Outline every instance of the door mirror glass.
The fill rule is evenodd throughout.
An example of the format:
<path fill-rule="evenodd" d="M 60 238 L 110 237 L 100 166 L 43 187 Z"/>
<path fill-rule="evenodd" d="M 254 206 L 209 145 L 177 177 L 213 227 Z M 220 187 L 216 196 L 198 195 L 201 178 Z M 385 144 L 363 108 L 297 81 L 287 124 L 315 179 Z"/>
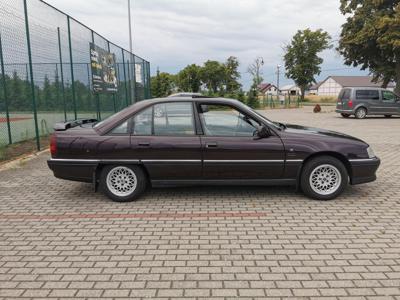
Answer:
<path fill-rule="evenodd" d="M 261 139 L 266 138 L 270 136 L 271 136 L 271 132 L 269 128 L 266 126 L 259 126 L 255 132 L 255 136 L 254 139 Z"/>

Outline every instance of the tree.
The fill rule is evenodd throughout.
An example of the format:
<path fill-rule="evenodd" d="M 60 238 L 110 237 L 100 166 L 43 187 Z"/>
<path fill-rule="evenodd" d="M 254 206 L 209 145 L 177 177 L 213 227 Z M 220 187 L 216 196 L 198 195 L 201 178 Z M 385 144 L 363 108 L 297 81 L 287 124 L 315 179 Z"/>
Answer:
<path fill-rule="evenodd" d="M 258 108 L 259 104 L 258 97 L 258 84 L 256 79 L 255 79 L 248 93 L 247 101 L 247 105 L 253 108 Z"/>
<path fill-rule="evenodd" d="M 175 87 L 174 78 L 174 76 L 170 74 L 165 72 L 160 72 L 158 68 L 156 76 L 152 77 L 151 80 L 151 86 L 152 96 L 156 98 L 162 97 L 166 97 L 171 94 L 172 94 Z"/>
<path fill-rule="evenodd" d="M 225 77 L 226 73 L 224 64 L 217 61 L 207 60 L 204 65 L 201 69 L 201 78 L 203 82 L 206 86 L 210 93 L 224 95 L 224 89 Z"/>
<path fill-rule="evenodd" d="M 348 16 L 346 23 L 342 26 L 338 50 L 343 56 L 347 65 L 351 65 L 355 67 L 360 66 L 362 70 L 368 69 L 373 75 L 375 81 L 383 81 L 383 86 L 386 86 L 392 80 L 396 81 L 396 92 L 400 93 L 400 0 L 379 1 L 373 0 L 341 0 L 341 5 L 340 9 L 343 15 Z"/>
<path fill-rule="evenodd" d="M 200 71 L 201 73 L 201 67 L 195 64 L 192 64 L 187 66 L 183 69 L 177 74 L 176 83 L 179 90 L 186 92 L 192 92 L 196 93 L 200 92 L 201 84 L 202 86 Z"/>
<path fill-rule="evenodd" d="M 331 48 L 330 43 L 331 38 L 329 34 L 321 29 L 314 31 L 306 29 L 302 31 L 300 29 L 293 37 L 291 43 L 285 47 L 285 53 L 284 58 L 287 77 L 293 79 L 296 84 L 300 88 L 302 101 L 304 99 L 305 91 L 308 86 L 316 82 L 315 76 L 320 74 L 321 71 L 320 66 L 324 60 L 317 55 L 322 51 L 326 49 Z"/>
<path fill-rule="evenodd" d="M 256 85 L 258 88 L 258 85 L 262 83 L 263 80 L 262 75 L 262 67 L 264 63 L 263 59 L 260 57 L 259 57 L 255 59 L 253 63 L 248 66 L 247 72 L 251 74 L 253 77 L 253 81 Z"/>
<path fill-rule="evenodd" d="M 226 93 L 230 95 L 238 94 L 240 87 L 241 89 L 241 85 L 238 81 L 240 78 L 240 74 L 238 70 L 239 64 L 239 62 L 237 58 L 233 56 L 230 56 L 226 61 L 224 65 L 225 69 L 225 85 Z"/>

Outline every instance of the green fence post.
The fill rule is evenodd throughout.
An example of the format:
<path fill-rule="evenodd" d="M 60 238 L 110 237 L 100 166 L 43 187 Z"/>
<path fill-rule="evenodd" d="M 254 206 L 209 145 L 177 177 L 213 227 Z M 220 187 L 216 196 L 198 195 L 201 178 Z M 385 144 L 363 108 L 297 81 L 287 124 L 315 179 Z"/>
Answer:
<path fill-rule="evenodd" d="M 147 71 L 148 81 L 148 94 L 149 98 L 152 98 L 151 87 L 151 77 L 150 70 L 151 72 L 150 66 L 150 62 L 147 62 L 147 66 L 148 72 Z"/>
<path fill-rule="evenodd" d="M 31 47 L 29 29 L 28 13 L 27 8 L 27 0 L 24 0 L 24 6 L 25 24 L 26 34 L 27 44 L 28 56 L 29 66 L 31 85 L 32 101 L 34 118 L 36 141 L 37 150 L 39 151 L 40 149 L 40 141 L 38 125 L 37 110 L 36 104 L 35 89 L 34 82 L 33 69 L 32 58 Z"/>
<path fill-rule="evenodd" d="M 61 81 L 61 87 L 63 98 L 64 114 L 64 118 L 66 122 L 67 119 L 67 112 L 66 103 L 65 90 L 64 83 L 63 68 L 63 64 L 62 53 L 61 42 L 60 29 L 61 28 L 57 27 L 58 41 L 59 58 L 60 66 L 60 71 L 61 77 L 60 75 Z"/>
<path fill-rule="evenodd" d="M 135 55 L 131 53 L 132 59 L 132 69 L 133 79 L 132 77 L 133 83 L 133 102 L 136 103 L 138 98 L 137 97 L 137 93 L 136 76 L 136 62 Z"/>
<path fill-rule="evenodd" d="M 73 59 L 72 50 L 71 32 L 70 23 L 70 18 L 68 15 L 67 17 L 68 32 L 69 50 L 70 61 L 71 77 L 71 87 L 73 104 L 74 112 L 74 118 L 77 119 L 77 115 L 76 98 L 75 86 L 74 73 Z"/>
<path fill-rule="evenodd" d="M 88 78 L 87 76 L 88 84 L 88 94 L 90 102 L 91 104 L 92 102 L 92 97 L 91 86 L 90 69 L 90 63 L 87 63 L 87 74 Z M 90 107 L 88 107 L 88 108 L 90 112 Z"/>
<path fill-rule="evenodd" d="M 122 49 L 121 48 L 122 52 L 123 68 L 124 78 L 125 94 L 125 98 L 126 106 L 129 106 L 128 98 L 128 94 L 127 79 L 125 67 L 125 59 L 124 50 Z"/>
<path fill-rule="evenodd" d="M 114 112 L 117 112 L 116 103 L 116 97 L 114 91 L 112 94 L 113 102 Z M 107 45 L 108 51 L 110 54 L 110 43 L 107 39 Z"/>
<path fill-rule="evenodd" d="M 132 103 L 132 93 L 131 78 L 130 66 L 130 62 L 128 59 L 127 63 L 128 73 L 128 82 L 129 98 L 131 105 Z"/>
<path fill-rule="evenodd" d="M 4 60 L 2 46 L 2 42 L 1 31 L 0 34 L 0 57 L 1 67 L 2 79 L 3 91 L 5 103 L 6 118 L 8 135 L 9 140 L 9 144 L 12 144 L 12 140 L 11 129 L 9 112 L 8 99 L 8 92 L 6 82 L 6 77 L 4 65 Z"/>
<path fill-rule="evenodd" d="M 101 120 L 100 103 L 100 96 L 98 92 L 95 93 L 96 107 L 97 113 L 96 113 L 98 121 L 99 120 Z M 92 29 L 91 31 L 92 43 L 95 44 L 94 39 L 94 33 Z"/>

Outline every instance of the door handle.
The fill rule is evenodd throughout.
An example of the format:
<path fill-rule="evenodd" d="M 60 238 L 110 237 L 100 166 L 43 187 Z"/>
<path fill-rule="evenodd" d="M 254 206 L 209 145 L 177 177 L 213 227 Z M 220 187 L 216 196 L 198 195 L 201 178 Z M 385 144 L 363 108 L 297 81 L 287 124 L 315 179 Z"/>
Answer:
<path fill-rule="evenodd" d="M 139 142 L 138 145 L 140 147 L 149 147 L 150 145 L 150 143 L 148 142 Z"/>
<path fill-rule="evenodd" d="M 208 143 L 206 144 L 206 148 L 217 148 L 218 146 L 216 142 L 211 142 L 213 143 Z"/>

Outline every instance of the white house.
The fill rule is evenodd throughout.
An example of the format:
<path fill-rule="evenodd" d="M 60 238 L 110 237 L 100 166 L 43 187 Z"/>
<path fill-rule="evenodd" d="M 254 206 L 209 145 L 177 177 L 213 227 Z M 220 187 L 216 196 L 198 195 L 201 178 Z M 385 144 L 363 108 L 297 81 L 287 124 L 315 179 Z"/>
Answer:
<path fill-rule="evenodd" d="M 294 96 L 302 94 L 300 89 L 297 85 L 293 84 L 289 84 L 291 85 L 286 85 L 280 88 L 282 96 L 283 95 L 289 95 Z"/>
<path fill-rule="evenodd" d="M 321 96 L 337 96 L 342 88 L 349 87 L 357 88 L 370 87 L 381 87 L 381 83 L 376 83 L 372 82 L 373 77 L 369 76 L 330 76 L 323 81 L 309 88 L 309 93 Z M 394 83 L 390 83 L 386 89 L 394 91 Z"/>
<path fill-rule="evenodd" d="M 278 90 L 276 86 L 274 84 L 266 83 L 261 83 L 258 87 L 259 93 L 266 96 L 269 95 L 276 95 L 278 94 Z"/>

